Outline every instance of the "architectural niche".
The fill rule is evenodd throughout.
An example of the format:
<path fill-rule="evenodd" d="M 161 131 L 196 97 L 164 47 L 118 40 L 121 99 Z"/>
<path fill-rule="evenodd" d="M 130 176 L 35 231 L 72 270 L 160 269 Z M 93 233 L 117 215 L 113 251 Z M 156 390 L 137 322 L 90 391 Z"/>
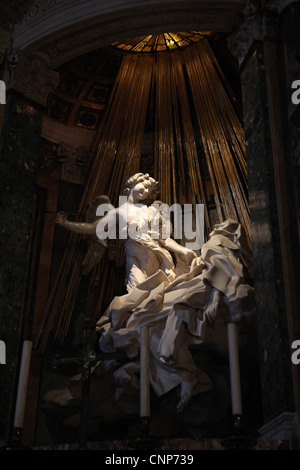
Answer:
<path fill-rule="evenodd" d="M 141 7 L 139 0 L 100 1 L 46 0 L 11 2 L 4 0 L 0 6 L 0 50 L 1 78 L 5 80 L 9 97 L 1 142 L 2 204 L 0 242 L 5 249 L 1 252 L 2 285 L 1 311 L 5 330 L 1 339 L 7 344 L 7 366 L 1 380 L 1 410 L 0 421 L 2 442 L 7 442 L 13 415 L 22 344 L 35 313 L 44 308 L 51 283 L 51 265 L 58 261 L 51 256 L 54 243 L 54 214 L 63 196 L 74 205 L 74 186 L 82 186 L 97 130 L 101 109 L 94 105 L 106 106 L 105 84 L 93 85 L 96 95 L 80 88 L 80 77 L 68 77 L 64 66 L 72 59 L 131 37 L 168 31 L 218 31 L 226 34 L 229 49 L 240 67 L 247 157 L 257 316 L 257 351 L 251 350 L 257 357 L 260 369 L 260 393 L 262 413 L 260 432 L 262 437 L 288 442 L 290 447 L 299 444 L 299 418 L 300 388 L 299 367 L 292 365 L 290 357 L 292 340 L 300 338 L 299 317 L 298 261 L 299 191 L 299 108 L 291 103 L 291 82 L 299 78 L 299 1 L 222 0 L 214 2 L 195 0 L 189 2 L 146 0 Z M 39 403 L 39 387 L 44 365 L 40 357 L 33 355 L 32 359 L 26 416 L 24 442 L 31 446 L 34 442 Z M 41 168 L 41 152 L 48 165 Z M 274 440 L 272 446 L 278 448 L 280 442 Z M 58 106 L 65 102 L 65 111 Z M 29 252 L 32 264 L 27 263 Z"/>

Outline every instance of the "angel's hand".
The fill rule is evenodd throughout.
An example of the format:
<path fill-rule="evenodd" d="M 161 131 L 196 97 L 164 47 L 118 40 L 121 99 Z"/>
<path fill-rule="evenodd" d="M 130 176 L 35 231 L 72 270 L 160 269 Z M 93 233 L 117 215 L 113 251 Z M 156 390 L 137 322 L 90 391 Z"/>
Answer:
<path fill-rule="evenodd" d="M 204 265 L 204 264 L 201 258 L 196 256 L 192 261 L 191 265 L 191 269 L 193 269 L 197 266 L 201 264 Z"/>
<path fill-rule="evenodd" d="M 55 223 L 60 224 L 58 225 L 64 226 L 66 224 L 67 218 L 67 214 L 61 211 L 56 214 Z"/>

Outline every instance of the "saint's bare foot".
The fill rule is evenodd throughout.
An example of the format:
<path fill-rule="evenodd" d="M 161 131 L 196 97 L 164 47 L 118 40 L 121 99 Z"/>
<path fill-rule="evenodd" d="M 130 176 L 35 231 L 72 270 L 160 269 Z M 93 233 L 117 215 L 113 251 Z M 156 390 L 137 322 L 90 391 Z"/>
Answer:
<path fill-rule="evenodd" d="M 197 382 L 197 380 L 195 379 L 189 379 L 191 380 L 183 381 L 181 384 L 181 398 L 176 407 L 178 412 L 181 412 L 188 403 L 191 397 L 192 397 L 192 393 Z"/>

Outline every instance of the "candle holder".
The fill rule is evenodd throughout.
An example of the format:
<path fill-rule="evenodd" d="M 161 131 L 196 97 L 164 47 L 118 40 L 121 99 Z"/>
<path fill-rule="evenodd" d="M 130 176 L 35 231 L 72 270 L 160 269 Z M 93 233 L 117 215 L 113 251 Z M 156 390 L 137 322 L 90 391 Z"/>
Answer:
<path fill-rule="evenodd" d="M 159 438 L 150 435 L 150 417 L 140 417 L 140 434 L 136 439 L 128 441 L 128 446 L 135 449 L 140 450 L 149 450 L 160 449 L 162 446 L 162 442 Z"/>
<path fill-rule="evenodd" d="M 233 415 L 233 420 L 232 424 L 231 435 L 220 442 L 226 450 L 254 450 L 257 441 L 255 437 L 250 435 L 246 432 L 243 424 L 242 415 Z"/>
<path fill-rule="evenodd" d="M 21 444 L 22 440 L 23 428 L 19 427 L 14 427 L 12 433 L 12 435 L 9 441 L 10 443 L 6 446 L 0 448 L 0 450 L 31 450 L 31 448 L 27 446 L 24 446 Z"/>
<path fill-rule="evenodd" d="M 31 448 L 21 445 L 23 430 L 23 426 L 27 393 L 27 389 L 28 383 L 32 349 L 32 341 L 26 338 L 23 342 L 22 352 L 20 366 L 16 402 L 15 407 L 14 422 L 11 435 L 9 439 L 9 444 L 5 447 L 1 448 L 8 450 L 28 450 Z"/>
<path fill-rule="evenodd" d="M 149 327 L 146 326 L 141 327 L 140 348 L 140 434 L 136 440 L 129 441 L 129 446 L 138 449 L 156 449 L 161 447 L 161 442 L 156 438 L 149 435 L 150 429 L 150 346 Z"/>
<path fill-rule="evenodd" d="M 145 417 L 141 418 L 141 426 L 140 428 L 141 436 L 147 436 L 149 435 L 150 427 L 150 418 L 148 417 Z"/>

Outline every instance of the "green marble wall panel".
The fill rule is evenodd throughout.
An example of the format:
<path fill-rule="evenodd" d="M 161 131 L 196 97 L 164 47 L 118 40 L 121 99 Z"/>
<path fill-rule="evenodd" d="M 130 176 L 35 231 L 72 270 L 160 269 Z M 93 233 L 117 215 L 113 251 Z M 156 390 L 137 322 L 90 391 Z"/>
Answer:
<path fill-rule="evenodd" d="M 293 398 L 291 374 L 290 348 L 288 338 L 280 247 L 278 222 L 272 154 L 268 116 L 267 92 L 265 78 L 265 70 L 262 44 L 258 41 L 253 46 L 241 70 L 244 122 L 245 130 L 249 193 L 249 200 L 253 249 L 253 262 L 255 285 L 255 293 L 257 312 L 257 329 L 260 359 L 262 403 L 264 420 L 267 420 L 285 410 L 293 410 Z"/>
<path fill-rule="evenodd" d="M 1 256 L 0 261 L 1 270 L 0 289 L 0 337 L 6 344 L 6 365 L 1 365 L 0 384 L 0 440 L 5 440 L 11 424 L 15 397 L 15 389 L 17 381 L 20 350 L 20 341 L 23 324 L 23 304 L 26 291 L 26 275 L 31 239 L 36 173 L 39 157 L 39 148 L 43 111 L 23 97 L 11 91 L 7 95 L 6 113 L 2 130 L 0 154 L 0 176 L 1 180 L 0 189 L 1 220 L 0 241 Z"/>

